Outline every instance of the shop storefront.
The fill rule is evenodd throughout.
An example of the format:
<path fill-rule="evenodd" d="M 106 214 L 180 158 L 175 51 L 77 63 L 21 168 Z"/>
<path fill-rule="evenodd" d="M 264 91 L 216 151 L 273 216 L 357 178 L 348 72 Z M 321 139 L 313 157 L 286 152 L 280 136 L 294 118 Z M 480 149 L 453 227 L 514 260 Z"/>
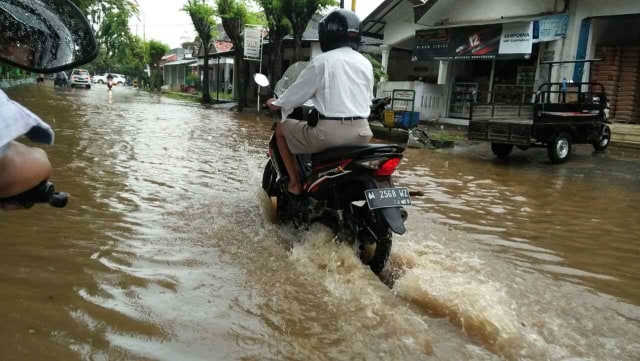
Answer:
<path fill-rule="evenodd" d="M 568 15 L 556 15 L 537 19 L 511 23 L 431 29 L 416 31 L 413 61 L 418 64 L 435 60 L 440 62 L 441 81 L 446 85 L 447 102 L 446 117 L 468 119 L 471 111 L 471 104 L 497 103 L 502 104 L 524 104 L 533 102 L 536 88 L 547 76 L 544 67 L 538 67 L 539 63 L 548 57 L 546 42 L 553 42 L 565 36 L 568 20 Z"/>

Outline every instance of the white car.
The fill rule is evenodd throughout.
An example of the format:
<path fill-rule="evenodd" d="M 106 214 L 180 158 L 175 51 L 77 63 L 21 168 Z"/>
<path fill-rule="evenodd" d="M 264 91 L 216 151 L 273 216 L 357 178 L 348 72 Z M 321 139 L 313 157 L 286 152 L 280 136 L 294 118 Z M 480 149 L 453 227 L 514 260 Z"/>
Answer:
<path fill-rule="evenodd" d="M 113 77 L 113 81 L 112 79 L 114 85 L 120 85 L 125 84 L 126 80 L 125 76 L 120 74 L 110 73 Z M 107 83 L 107 77 L 109 73 L 105 73 L 104 75 L 96 75 L 92 78 L 92 82 L 94 83 L 105 84 Z"/>
<path fill-rule="evenodd" d="M 103 84 L 106 83 L 106 75 L 95 75 L 92 77 L 92 81 L 95 85 L 95 83 Z"/>
<path fill-rule="evenodd" d="M 69 81 L 70 87 L 78 86 L 82 86 L 88 89 L 92 88 L 91 87 L 91 77 L 88 71 L 83 69 L 74 69 L 71 74 Z"/>
<path fill-rule="evenodd" d="M 117 85 L 122 85 L 126 83 L 126 78 L 125 76 L 120 74 L 116 74 L 112 73 L 113 79 L 113 83 Z"/>

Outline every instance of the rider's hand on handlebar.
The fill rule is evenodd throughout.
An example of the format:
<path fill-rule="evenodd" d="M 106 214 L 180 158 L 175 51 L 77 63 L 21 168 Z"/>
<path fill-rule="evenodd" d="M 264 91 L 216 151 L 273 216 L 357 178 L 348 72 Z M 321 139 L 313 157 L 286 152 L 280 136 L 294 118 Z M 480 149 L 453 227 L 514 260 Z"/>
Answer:
<path fill-rule="evenodd" d="M 278 106 L 273 104 L 277 99 L 276 98 L 272 98 L 268 100 L 267 99 L 266 105 L 270 110 L 274 112 L 279 110 L 282 108 Z"/>

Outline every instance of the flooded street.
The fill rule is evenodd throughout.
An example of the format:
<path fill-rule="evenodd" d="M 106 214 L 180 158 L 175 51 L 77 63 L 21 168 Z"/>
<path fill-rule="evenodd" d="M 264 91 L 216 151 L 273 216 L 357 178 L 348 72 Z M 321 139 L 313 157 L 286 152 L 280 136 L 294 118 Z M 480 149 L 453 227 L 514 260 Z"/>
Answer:
<path fill-rule="evenodd" d="M 65 210 L 37 207 L 28 212 L 0 213 L 0 360 L 553 360 L 638 360 L 640 352 L 640 155 L 613 148 L 605 154 L 593 154 L 590 147 L 580 146 L 567 165 L 551 166 L 544 150 L 516 151 L 509 162 L 495 161 L 487 145 L 465 145 L 451 150 L 429 151 L 408 150 L 396 183 L 424 193 L 409 211 L 408 234 L 395 237 L 388 273 L 397 278 L 391 290 L 361 264 L 350 245 L 335 244 L 328 230 L 318 225 L 301 232 L 274 223 L 269 201 L 260 186 L 271 122 L 256 116 L 202 108 L 197 104 L 168 99 L 118 86 L 111 95 L 103 85 L 89 91 L 26 87 L 13 89 L 7 93 L 47 120 L 56 131 L 56 145 L 47 150 L 55 171 L 52 179 L 57 189 L 72 194 Z"/>

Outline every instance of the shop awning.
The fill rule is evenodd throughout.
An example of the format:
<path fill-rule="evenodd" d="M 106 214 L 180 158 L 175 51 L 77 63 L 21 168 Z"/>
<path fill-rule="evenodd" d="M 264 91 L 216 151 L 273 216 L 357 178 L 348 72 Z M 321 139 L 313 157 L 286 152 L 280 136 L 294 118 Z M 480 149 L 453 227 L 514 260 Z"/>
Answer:
<path fill-rule="evenodd" d="M 430 0 L 413 7 L 415 24 L 431 27 L 454 27 L 531 21 L 549 14 L 557 14 L 561 12 L 561 8 L 556 8 L 556 2 L 552 1 L 510 0 L 504 2 L 504 6 L 498 6 L 489 10 L 487 1 L 438 0 Z"/>
<path fill-rule="evenodd" d="M 406 17 L 406 12 L 411 12 L 411 7 L 424 4 L 422 0 L 385 0 L 362 21 L 362 31 L 364 36 L 380 39 L 382 39 L 384 35 L 384 30 L 388 17 L 394 17 L 396 12 L 401 14 Z"/>
<path fill-rule="evenodd" d="M 163 64 L 163 66 L 171 66 L 195 63 L 197 61 L 194 59 L 182 59 L 184 60 L 180 60 L 168 63 Z"/>
<path fill-rule="evenodd" d="M 226 64 L 228 63 L 233 65 L 234 61 L 232 57 L 220 57 L 220 64 Z M 208 62 L 210 67 L 213 66 L 217 66 L 218 62 L 218 58 L 216 57 L 210 57 Z M 192 67 L 203 66 L 204 64 L 204 58 L 200 58 L 196 64 L 195 62 L 190 66 Z"/>

